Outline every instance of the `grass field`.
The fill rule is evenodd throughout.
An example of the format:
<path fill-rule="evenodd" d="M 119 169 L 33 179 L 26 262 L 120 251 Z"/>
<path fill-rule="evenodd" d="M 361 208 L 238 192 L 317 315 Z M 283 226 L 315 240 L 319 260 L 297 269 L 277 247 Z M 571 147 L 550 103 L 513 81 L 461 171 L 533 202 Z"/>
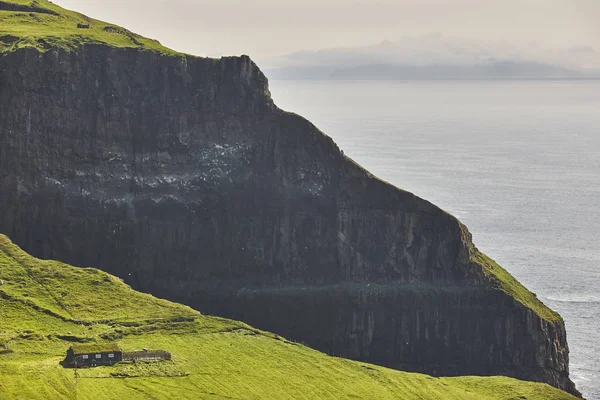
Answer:
<path fill-rule="evenodd" d="M 36 48 L 42 52 L 53 48 L 74 49 L 84 44 L 96 43 L 117 47 L 139 48 L 169 54 L 177 54 L 177 53 L 161 45 L 158 41 L 142 37 L 116 25 L 93 19 L 76 12 L 66 10 L 46 0 L 0 0 L 0 53 L 26 47 Z M 78 28 L 78 24 L 90 26 L 85 29 Z"/>
<path fill-rule="evenodd" d="M 113 276 L 91 268 L 77 268 L 53 261 L 41 261 L 26 254 L 0 234 L 0 399 L 274 399 L 550 399 L 575 399 L 570 395 L 544 384 L 531 383 L 503 377 L 479 377 L 435 378 L 420 374 L 402 372 L 329 356 L 239 322 L 203 315 L 187 307 L 136 292 Z M 122 363 L 109 367 L 79 369 L 77 373 L 60 365 L 68 348 L 75 343 L 116 343 L 126 351 L 144 348 L 161 349 L 172 353 L 173 361 Z"/>

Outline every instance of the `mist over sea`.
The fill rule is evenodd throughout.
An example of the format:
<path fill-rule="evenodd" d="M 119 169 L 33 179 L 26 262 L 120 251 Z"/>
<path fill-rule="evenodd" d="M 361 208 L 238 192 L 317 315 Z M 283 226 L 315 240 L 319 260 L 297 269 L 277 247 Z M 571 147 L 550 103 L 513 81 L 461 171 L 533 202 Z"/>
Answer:
<path fill-rule="evenodd" d="M 303 115 L 334 139 L 345 153 L 379 177 L 430 201 L 455 215 L 469 227 L 477 247 L 496 260 L 565 319 L 570 350 L 571 376 L 586 399 L 600 399 L 600 81 L 294 81 L 272 80 L 270 84 L 274 100 L 279 107 Z"/>

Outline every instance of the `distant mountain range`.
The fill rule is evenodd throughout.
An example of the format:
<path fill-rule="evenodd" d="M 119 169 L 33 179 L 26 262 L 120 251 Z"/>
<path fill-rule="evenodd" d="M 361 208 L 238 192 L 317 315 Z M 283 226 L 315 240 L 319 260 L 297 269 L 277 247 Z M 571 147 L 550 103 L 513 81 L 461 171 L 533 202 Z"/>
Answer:
<path fill-rule="evenodd" d="M 493 43 L 484 44 L 462 39 L 442 37 L 441 33 L 414 37 L 405 37 L 395 42 L 385 41 L 377 45 L 297 52 L 272 58 L 264 62 L 267 75 L 272 79 L 485 79 L 543 79 L 600 77 L 600 53 L 590 46 L 574 46 L 567 49 L 547 50 L 533 44 L 525 45 L 513 45 Z"/>
<path fill-rule="evenodd" d="M 272 79 L 305 79 L 324 80 L 328 79 L 337 80 L 391 80 L 414 79 L 537 79 L 560 78 L 586 78 L 583 73 L 565 68 L 546 64 L 508 61 L 498 61 L 477 65 L 401 65 L 379 64 L 363 65 L 344 67 L 293 67 L 273 69 L 266 71 L 267 76 Z"/>

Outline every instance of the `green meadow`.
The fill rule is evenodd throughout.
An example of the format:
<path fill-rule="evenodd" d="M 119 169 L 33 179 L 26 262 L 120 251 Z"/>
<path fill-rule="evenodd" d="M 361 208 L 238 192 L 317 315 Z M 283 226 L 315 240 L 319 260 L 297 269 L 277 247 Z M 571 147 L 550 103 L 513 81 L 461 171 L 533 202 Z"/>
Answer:
<path fill-rule="evenodd" d="M 33 48 L 43 51 L 59 48 L 69 50 L 75 49 L 84 44 L 100 44 L 122 48 L 137 48 L 169 54 L 178 54 L 163 46 L 157 41 L 140 36 L 116 25 L 93 19 L 77 12 L 66 10 L 46 0 L 0 0 L 0 53 L 23 48 Z M 86 28 L 78 28 L 78 25 L 88 26 Z"/>
<path fill-rule="evenodd" d="M 0 399 L 322 399 L 575 399 L 570 395 L 545 384 L 526 382 L 504 377 L 477 377 L 435 378 L 425 375 L 398 371 L 354 361 L 329 356 L 273 334 L 255 329 L 243 323 L 201 314 L 187 307 L 137 292 L 115 277 L 92 268 L 77 268 L 59 262 L 39 260 L 26 254 L 6 237 L 0 236 Z M 112 366 L 80 369 L 64 368 L 61 363 L 69 346 L 79 343 L 98 344 L 117 344 L 125 351 L 148 348 L 172 352 L 172 361 L 124 362 Z"/>

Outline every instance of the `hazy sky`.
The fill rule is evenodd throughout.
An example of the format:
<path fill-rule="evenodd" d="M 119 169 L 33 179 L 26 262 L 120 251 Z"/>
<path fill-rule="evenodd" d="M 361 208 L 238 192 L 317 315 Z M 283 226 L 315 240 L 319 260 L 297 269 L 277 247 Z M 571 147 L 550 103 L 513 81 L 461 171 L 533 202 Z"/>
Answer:
<path fill-rule="evenodd" d="M 244 0 L 55 0 L 60 6 L 79 11 L 92 17 L 116 23 L 140 34 L 160 40 L 163 44 L 180 51 L 206 56 L 249 54 L 258 59 L 299 50 L 310 50 L 335 47 L 368 45 L 388 40 L 397 40 L 403 37 L 440 32 L 446 35 L 488 41 L 556 48 L 588 45 L 600 51 L 600 0 Z"/>

